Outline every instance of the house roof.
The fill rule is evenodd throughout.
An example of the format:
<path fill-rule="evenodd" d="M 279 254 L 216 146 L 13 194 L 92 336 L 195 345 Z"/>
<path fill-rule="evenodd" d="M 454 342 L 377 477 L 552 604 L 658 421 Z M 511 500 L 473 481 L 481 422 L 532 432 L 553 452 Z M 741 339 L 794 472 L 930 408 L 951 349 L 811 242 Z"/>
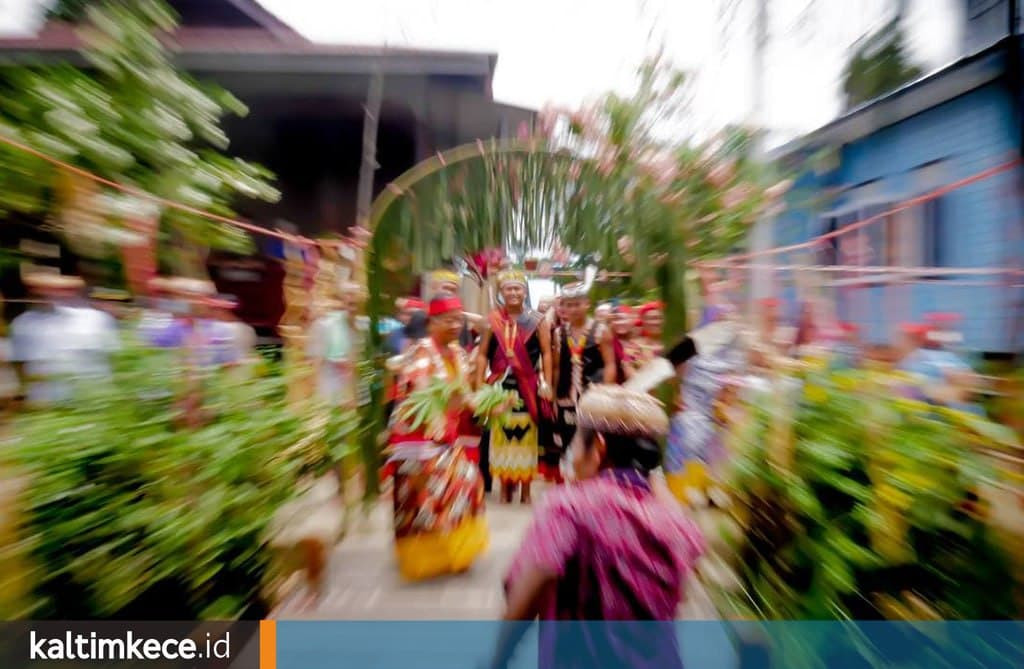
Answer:
<path fill-rule="evenodd" d="M 885 127 L 893 125 L 996 80 L 1005 73 L 1005 54 L 1012 42 L 1019 42 L 1019 38 L 1007 38 L 981 51 L 963 58 L 933 73 L 908 84 L 890 93 L 852 109 L 824 126 L 769 152 L 769 158 L 775 160 L 828 146 L 839 146 L 867 136 Z"/>
<path fill-rule="evenodd" d="M 289 25 L 267 10 L 256 0 L 218 0 L 233 7 L 251 19 L 257 24 L 271 33 L 284 39 L 305 39 Z M 213 4 L 210 0 L 202 0 L 206 6 Z"/>
<path fill-rule="evenodd" d="M 253 21 L 244 26 L 182 25 L 164 41 L 177 52 L 181 65 L 187 69 L 213 69 L 271 71 L 313 70 L 317 72 L 360 73 L 382 68 L 385 73 L 455 75 L 493 77 L 498 54 L 487 52 L 449 51 L 312 42 L 285 24 L 253 0 L 217 0 L 243 12 Z M 63 62 L 83 63 L 79 50 L 83 45 L 74 25 L 53 21 L 44 25 L 37 35 L 30 37 L 0 37 L 0 64 Z M 193 0 L 206 3 L 212 0 Z"/>

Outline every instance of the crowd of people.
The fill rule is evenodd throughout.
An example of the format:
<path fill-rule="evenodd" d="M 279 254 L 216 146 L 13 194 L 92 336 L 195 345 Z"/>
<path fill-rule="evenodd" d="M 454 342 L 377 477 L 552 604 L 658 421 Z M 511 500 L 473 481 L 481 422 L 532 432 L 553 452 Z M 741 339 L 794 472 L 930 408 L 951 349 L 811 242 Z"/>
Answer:
<path fill-rule="evenodd" d="M 459 295 L 461 278 L 449 271 L 433 273 L 426 287 L 427 298 L 400 299 L 395 325 L 387 334 L 391 375 L 385 475 L 391 479 L 396 557 L 402 577 L 416 581 L 469 570 L 490 541 L 484 504 L 493 487 L 502 504 L 531 504 L 538 480 L 549 485 L 507 576 L 508 620 L 671 620 L 683 595 L 686 581 L 705 545 L 686 508 L 713 501 L 717 467 L 725 460 L 720 402 L 737 380 L 771 367 L 776 359 L 821 356 L 833 367 L 856 367 L 862 352 L 856 326 L 824 321 L 812 302 L 802 306 L 792 326 L 785 323 L 777 300 L 761 300 L 755 322 L 746 321 L 724 291 L 707 284 L 699 327 L 688 333 L 665 333 L 662 303 L 592 305 L 588 285 L 576 282 L 532 309 L 526 273 L 507 268 L 497 279 L 498 304 L 486 315 L 468 312 Z M 44 403 L 67 398 L 64 373 L 99 378 L 110 375 L 106 357 L 120 346 L 119 323 L 85 298 L 83 282 L 75 277 L 40 275 L 28 278 L 39 304 L 11 323 L 11 355 L 30 401 Z M 255 355 L 253 330 L 232 316 L 233 304 L 205 282 L 160 279 L 153 282 L 151 304 L 133 326 L 135 335 L 149 346 L 187 350 L 196 366 L 241 364 Z M 316 366 L 317 394 L 335 406 L 351 406 L 366 399 L 355 372 L 362 345 L 351 297 L 358 287 L 346 285 L 308 328 L 306 353 Z M 904 347 L 897 368 L 923 381 L 913 389 L 946 388 L 923 398 L 970 410 L 971 368 L 948 348 L 952 318 L 939 314 L 925 324 L 903 327 Z M 489 431 L 473 419 L 472 392 L 488 385 L 515 394 L 518 405 Z M 449 386 L 442 425 L 413 423 L 401 408 L 437 383 Z M 667 412 L 642 380 L 660 365 L 679 383 L 678 403 Z M 517 635 L 510 632 L 497 656 L 506 656 Z"/>
<path fill-rule="evenodd" d="M 824 320 L 813 302 L 803 305 L 790 326 L 782 316 L 778 299 L 759 300 L 756 319 L 749 320 L 721 293 L 708 286 L 698 329 L 665 337 L 663 304 L 591 304 L 587 285 L 566 285 L 555 299 L 530 307 L 526 274 L 510 269 L 498 277 L 499 305 L 484 317 L 468 314 L 459 298 L 456 276 L 435 275 L 430 302 L 401 301 L 403 329 L 393 339 L 396 405 L 437 379 L 463 379 L 464 394 L 452 398 L 445 434 L 431 435 L 393 420 L 390 431 L 397 550 L 400 569 L 407 578 L 419 579 L 465 570 L 488 545 L 483 503 L 493 483 L 502 504 L 531 503 L 535 481 L 545 481 L 549 487 L 515 558 L 506 583 L 508 620 L 669 620 L 674 617 L 688 576 L 703 548 L 703 539 L 688 515 L 694 506 L 715 504 L 717 470 L 724 460 L 722 403 L 734 387 L 770 369 L 781 359 L 817 359 L 834 368 L 854 368 L 863 353 L 856 326 Z M 947 347 L 950 317 L 937 314 L 924 325 L 906 326 L 897 368 L 923 382 L 915 388 L 963 383 L 963 393 L 927 400 L 967 404 L 969 366 Z M 499 427 L 482 434 L 467 416 L 470 390 L 496 384 L 522 401 Z M 659 362 L 677 377 L 680 399 L 668 413 L 641 382 Z M 497 657 L 505 657 L 517 634 L 511 631 Z M 664 341 L 680 342 L 666 349 Z"/>
<path fill-rule="evenodd" d="M 128 315 L 122 307 L 124 297 L 116 293 L 88 292 L 84 281 L 76 276 L 37 272 L 24 277 L 31 296 L 31 307 L 12 321 L 6 359 L 11 373 L 6 383 L 9 399 L 23 397 L 29 406 L 45 406 L 71 399 L 74 382 L 104 380 L 111 378 L 110 355 L 121 349 L 126 337 L 133 337 L 148 346 L 185 351 L 194 359 L 189 363 L 201 366 L 242 364 L 256 358 L 256 336 L 254 330 L 235 316 L 236 302 L 230 297 L 217 294 L 211 283 L 186 279 L 156 278 L 150 284 L 151 293 L 146 308 L 134 315 Z"/>

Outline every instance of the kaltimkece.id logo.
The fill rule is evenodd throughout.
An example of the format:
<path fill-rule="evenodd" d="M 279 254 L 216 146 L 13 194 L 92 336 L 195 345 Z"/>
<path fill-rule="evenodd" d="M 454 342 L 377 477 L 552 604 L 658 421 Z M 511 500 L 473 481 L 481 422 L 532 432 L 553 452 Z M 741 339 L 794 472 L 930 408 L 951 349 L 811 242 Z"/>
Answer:
<path fill-rule="evenodd" d="M 75 633 L 69 630 L 62 636 L 46 636 L 31 630 L 29 634 L 29 659 L 52 661 L 77 660 L 89 661 L 176 660 L 231 659 L 231 646 L 230 631 L 218 637 L 208 632 L 202 639 L 186 638 L 157 638 L 140 636 L 129 630 L 119 637 L 101 636 L 95 632 L 85 633 Z"/>

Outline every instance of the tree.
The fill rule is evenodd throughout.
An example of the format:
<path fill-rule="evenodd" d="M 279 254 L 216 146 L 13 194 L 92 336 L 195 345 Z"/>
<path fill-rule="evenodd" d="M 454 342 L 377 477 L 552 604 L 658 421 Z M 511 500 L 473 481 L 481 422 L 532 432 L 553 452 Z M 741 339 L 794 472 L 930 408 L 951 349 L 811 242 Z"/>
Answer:
<path fill-rule="evenodd" d="M 581 263 L 593 262 L 603 269 L 631 272 L 634 288 L 658 292 L 667 305 L 667 332 L 677 334 L 685 328 L 686 265 L 689 261 L 730 252 L 744 245 L 749 225 L 778 198 L 785 188 L 767 188 L 773 181 L 769 168 L 752 158 L 753 132 L 742 128 L 727 128 L 708 141 L 696 142 L 677 133 L 684 126 L 689 95 L 686 75 L 655 58 L 640 68 L 636 90 L 629 96 L 609 94 L 593 107 L 577 111 L 547 110 L 541 114 L 536 136 L 508 150 L 481 144 L 463 149 L 464 155 L 429 160 L 390 188 L 378 207 L 373 271 L 392 280 L 465 259 L 471 267 L 483 252 L 497 247 L 518 258 L 560 246 L 570 249 Z M 387 294 L 391 288 L 387 279 L 371 284 L 371 294 Z"/>
<path fill-rule="evenodd" d="M 879 29 L 865 37 L 855 49 L 845 67 L 842 76 L 845 107 L 848 110 L 882 96 L 922 76 L 922 69 L 912 62 L 908 53 L 903 22 L 905 2 L 900 2 L 895 17 Z"/>
<path fill-rule="evenodd" d="M 267 183 L 271 175 L 263 168 L 223 154 L 229 143 L 219 124 L 226 113 L 245 115 L 246 107 L 224 89 L 199 83 L 179 70 L 162 38 L 177 26 L 177 19 L 164 0 L 108 0 L 97 3 L 63 2 L 54 10 L 60 18 L 80 17 L 87 71 L 69 66 L 16 68 L 3 73 L 0 89 L 0 132 L 41 152 L 108 179 L 152 195 L 224 216 L 234 215 L 229 205 L 239 197 L 275 200 L 279 194 Z M 101 185 L 5 145 L 0 148 L 0 214 L 21 213 L 44 219 L 66 235 L 79 253 L 92 256 L 109 255 L 118 245 L 137 244 L 139 232 L 151 242 L 164 241 L 164 261 L 180 274 L 202 276 L 209 247 L 246 252 L 251 243 L 246 234 L 236 228 Z"/>

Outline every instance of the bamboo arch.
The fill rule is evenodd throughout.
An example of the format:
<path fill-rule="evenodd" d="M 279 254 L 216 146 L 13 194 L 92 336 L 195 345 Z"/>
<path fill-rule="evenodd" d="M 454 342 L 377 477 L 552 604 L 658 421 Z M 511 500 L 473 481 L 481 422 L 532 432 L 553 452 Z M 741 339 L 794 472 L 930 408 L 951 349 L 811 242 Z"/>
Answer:
<path fill-rule="evenodd" d="M 384 302 L 381 288 L 382 260 L 386 252 L 379 236 L 382 221 L 391 208 L 407 197 L 415 197 L 415 186 L 430 177 L 457 165 L 496 156 L 529 155 L 539 155 L 568 161 L 583 160 L 568 153 L 550 149 L 548 143 L 537 138 L 525 139 L 492 139 L 486 142 L 479 140 L 437 153 L 414 166 L 387 185 L 374 201 L 371 207 L 368 223 L 369 229 L 373 236 L 368 253 L 365 276 L 360 277 L 360 282 L 367 287 L 369 294 L 367 309 L 370 318 L 374 349 L 379 347 L 378 323 L 388 307 Z M 478 249 L 455 249 L 459 252 L 470 252 Z"/>

